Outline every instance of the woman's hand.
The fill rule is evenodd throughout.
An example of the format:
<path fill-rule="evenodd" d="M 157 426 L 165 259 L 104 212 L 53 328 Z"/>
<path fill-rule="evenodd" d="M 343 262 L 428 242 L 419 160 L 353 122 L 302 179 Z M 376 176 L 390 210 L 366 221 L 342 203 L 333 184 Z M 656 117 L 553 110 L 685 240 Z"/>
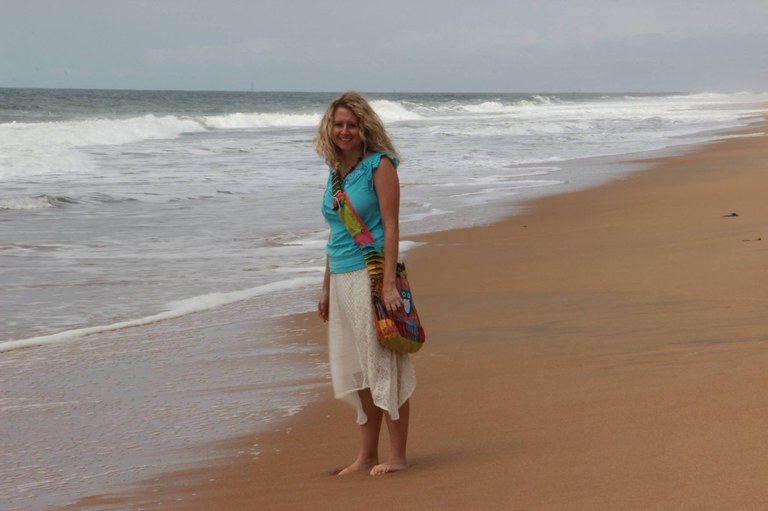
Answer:
<path fill-rule="evenodd" d="M 385 309 L 389 314 L 393 314 L 395 311 L 403 309 L 403 301 L 395 285 L 393 283 L 388 285 L 383 285 L 382 288 L 381 297 L 382 303 Z"/>
<path fill-rule="evenodd" d="M 320 318 L 323 322 L 327 322 L 329 315 L 329 291 L 324 288 L 321 293 L 318 303 L 318 314 Z"/>

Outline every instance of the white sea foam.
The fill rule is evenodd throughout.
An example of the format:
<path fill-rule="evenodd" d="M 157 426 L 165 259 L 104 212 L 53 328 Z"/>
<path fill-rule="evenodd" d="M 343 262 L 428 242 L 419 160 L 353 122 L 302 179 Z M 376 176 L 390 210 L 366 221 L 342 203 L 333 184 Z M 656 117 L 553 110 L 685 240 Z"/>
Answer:
<path fill-rule="evenodd" d="M 28 399 L 20 398 L 13 400 L 11 399 L 0 401 L 0 412 L 4 412 L 31 409 L 46 410 L 59 407 L 63 407 L 80 404 L 80 401 L 59 401 L 36 403 L 32 402 Z"/>
<path fill-rule="evenodd" d="M 321 118 L 320 114 L 255 113 L 254 113 L 235 113 L 221 116 L 198 117 L 194 119 L 209 128 L 218 129 L 237 129 L 260 128 L 293 127 L 313 127 L 317 125 Z"/>
<path fill-rule="evenodd" d="M 370 102 L 371 106 L 381 118 L 385 122 L 424 120 L 423 116 L 408 109 L 403 103 L 389 100 L 374 100 Z"/>
<path fill-rule="evenodd" d="M 553 185 L 562 184 L 562 180 L 525 179 L 519 179 L 520 176 L 492 175 L 494 176 L 486 176 L 470 180 L 466 185 L 479 186 L 483 186 L 494 185 L 500 188 L 528 188 Z"/>
<path fill-rule="evenodd" d="M 722 135 L 717 138 L 721 140 L 736 138 L 745 138 L 762 137 L 768 134 L 764 132 L 755 132 L 753 133 L 736 134 L 728 135 Z"/>
<path fill-rule="evenodd" d="M 86 149 L 101 146 L 114 146 L 150 140 L 173 139 L 183 134 L 212 130 L 273 128 L 303 128 L 317 126 L 321 117 L 320 113 L 293 113 L 287 112 L 265 113 L 253 112 L 249 113 L 236 113 L 214 116 L 158 116 L 152 115 L 123 119 L 101 119 L 36 123 L 12 123 L 0 124 L 0 179 L 12 177 L 46 175 L 76 172 L 92 172 L 97 169 Z M 380 100 L 371 103 L 385 121 L 419 120 L 423 117 L 410 111 L 399 102 Z"/>
<path fill-rule="evenodd" d="M 321 277 L 302 277 L 286 280 L 228 293 L 212 293 L 169 303 L 167 311 L 138 319 L 119 322 L 111 324 L 68 330 L 54 334 L 12 341 L 0 342 L 0 352 L 3 352 L 30 347 L 71 342 L 92 334 L 113 331 L 150 324 L 191 314 L 211 309 L 236 302 L 270 294 L 317 284 L 321 281 Z"/>
<path fill-rule="evenodd" d="M 489 101 L 474 105 L 467 105 L 463 106 L 463 109 L 469 112 L 478 113 L 503 113 L 511 111 L 514 107 L 510 106 L 504 106 L 501 102 L 493 101 Z"/>
<path fill-rule="evenodd" d="M 0 125 L 0 140 L 7 144 L 45 141 L 71 147 L 80 147 L 96 145 L 107 145 L 122 144 L 144 140 L 173 138 L 185 132 L 200 131 L 204 129 L 197 121 L 173 116 L 157 116 L 149 115 L 125 119 L 101 119 L 45 123 L 10 123 Z"/>
<path fill-rule="evenodd" d="M 28 197 L 14 197 L 0 198 L 0 210 L 26 210 L 50 208 L 54 207 L 54 203 L 48 195 L 38 195 L 40 196 Z"/>
<path fill-rule="evenodd" d="M 105 119 L 44 123 L 14 123 L 0 124 L 0 179 L 10 177 L 92 171 L 94 167 L 89 155 L 80 149 L 96 146 L 125 144 L 147 140 L 175 138 L 184 133 L 202 131 L 206 129 L 203 125 L 190 119 L 183 119 L 173 116 L 147 116 L 124 119 Z"/>
<path fill-rule="evenodd" d="M 310 266 L 312 267 L 291 268 L 281 267 L 274 270 L 275 273 L 290 274 L 315 273 L 320 273 L 324 272 L 325 268 L 324 266 Z"/>
<path fill-rule="evenodd" d="M 412 212 L 402 215 L 402 223 L 421 221 L 433 217 L 447 215 L 451 214 L 454 211 L 450 210 L 436 209 L 433 208 L 425 212 Z"/>
<path fill-rule="evenodd" d="M 426 245 L 426 242 L 419 242 L 408 240 L 401 240 L 399 243 L 399 253 L 402 254 L 421 246 Z"/>

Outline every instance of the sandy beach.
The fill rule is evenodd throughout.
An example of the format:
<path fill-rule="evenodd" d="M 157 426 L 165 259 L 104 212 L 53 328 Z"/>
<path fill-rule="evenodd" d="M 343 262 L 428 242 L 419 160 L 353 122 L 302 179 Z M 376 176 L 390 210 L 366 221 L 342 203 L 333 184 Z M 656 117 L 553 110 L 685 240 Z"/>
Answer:
<path fill-rule="evenodd" d="M 414 357 L 419 381 L 412 403 L 412 426 L 409 444 L 411 470 L 377 478 L 362 474 L 337 479 L 330 474 L 353 460 L 358 442 L 353 410 L 327 395 L 267 434 L 239 438 L 221 447 L 222 458 L 205 467 L 146 482 L 125 495 L 89 497 L 73 508 L 214 510 L 381 509 L 601 510 L 764 509 L 768 504 L 768 445 L 764 440 L 768 418 L 765 396 L 768 388 L 765 312 L 768 305 L 768 199 L 768 126 L 761 120 L 744 137 L 724 139 L 684 155 L 648 161 L 648 169 L 601 187 L 534 201 L 526 212 L 493 225 L 421 236 L 426 245 L 406 255 L 416 298 L 428 335 L 426 347 Z M 325 326 L 311 314 L 289 319 L 306 328 L 306 342 L 325 339 Z"/>

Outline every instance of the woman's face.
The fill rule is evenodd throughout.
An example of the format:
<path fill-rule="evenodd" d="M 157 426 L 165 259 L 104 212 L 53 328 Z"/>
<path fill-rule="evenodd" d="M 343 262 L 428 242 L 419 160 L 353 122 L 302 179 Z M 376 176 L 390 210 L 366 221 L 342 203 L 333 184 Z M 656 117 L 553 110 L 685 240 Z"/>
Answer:
<path fill-rule="evenodd" d="M 356 152 L 360 152 L 362 148 L 362 140 L 360 136 L 360 131 L 359 120 L 352 111 L 345 107 L 341 106 L 334 111 L 332 129 L 331 135 L 332 141 L 341 153 Z"/>

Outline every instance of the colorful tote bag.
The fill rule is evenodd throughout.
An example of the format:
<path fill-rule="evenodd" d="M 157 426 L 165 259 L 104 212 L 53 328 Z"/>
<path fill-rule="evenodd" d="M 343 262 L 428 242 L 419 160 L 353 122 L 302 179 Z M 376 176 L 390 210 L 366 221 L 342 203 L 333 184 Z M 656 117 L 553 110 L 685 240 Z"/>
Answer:
<path fill-rule="evenodd" d="M 332 187 L 334 199 L 333 208 L 361 251 L 371 282 L 371 292 L 375 327 L 378 340 L 383 346 L 400 353 L 414 353 L 420 349 L 425 341 L 425 334 L 414 305 L 412 293 L 408 281 L 407 272 L 403 263 L 398 261 L 396 268 L 396 285 L 403 302 L 403 308 L 390 315 L 381 300 L 384 270 L 384 254 L 375 244 L 375 240 L 353 207 L 343 189 L 338 172 L 333 172 Z"/>

